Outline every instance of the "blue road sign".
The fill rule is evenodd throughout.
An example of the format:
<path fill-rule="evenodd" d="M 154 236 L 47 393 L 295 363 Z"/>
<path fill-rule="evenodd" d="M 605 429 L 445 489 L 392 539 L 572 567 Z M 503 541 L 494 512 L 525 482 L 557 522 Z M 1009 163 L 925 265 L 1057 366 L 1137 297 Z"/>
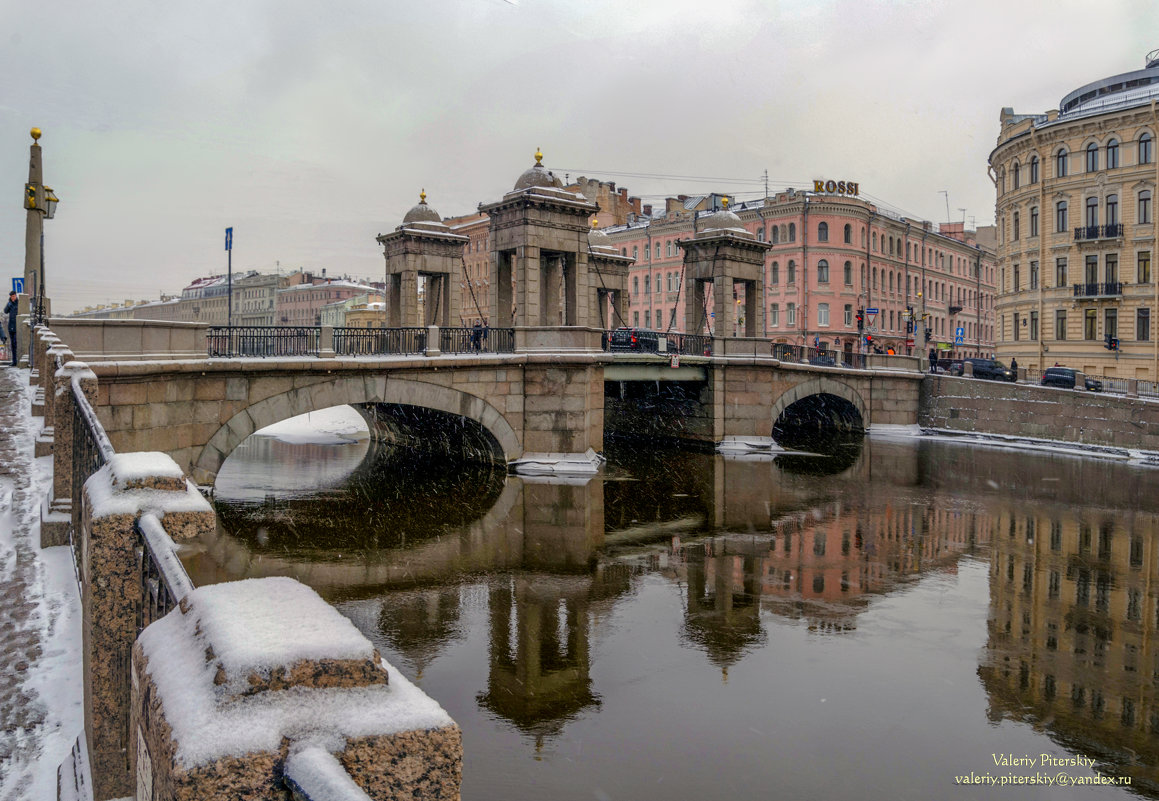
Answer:
<path fill-rule="evenodd" d="M 866 314 L 875 315 L 879 313 L 879 308 L 866 308 L 865 311 Z"/>
<path fill-rule="evenodd" d="M 24 294 L 24 277 L 12 277 L 12 291 L 13 291 L 19 294 Z"/>
<path fill-rule="evenodd" d="M 963 337 L 961 336 L 956 336 L 955 339 L 955 344 L 958 345 L 962 345 L 963 343 Z"/>
<path fill-rule="evenodd" d="M 964 327 L 960 326 L 956 328 L 955 335 L 959 338 L 964 337 L 965 332 Z"/>
<path fill-rule="evenodd" d="M 232 239 L 233 231 L 232 227 L 225 228 L 225 251 L 232 251 Z"/>

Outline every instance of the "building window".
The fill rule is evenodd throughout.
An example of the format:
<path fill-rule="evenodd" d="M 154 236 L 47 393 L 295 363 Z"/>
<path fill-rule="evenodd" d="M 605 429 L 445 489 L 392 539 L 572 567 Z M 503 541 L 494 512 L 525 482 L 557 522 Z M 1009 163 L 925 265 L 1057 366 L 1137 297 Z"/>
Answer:
<path fill-rule="evenodd" d="M 826 222 L 819 222 L 817 230 L 818 242 L 828 242 L 828 226 Z"/>
<path fill-rule="evenodd" d="M 651 292 L 651 276 L 647 274 L 644 278 L 644 295 L 649 295 Z"/>
<path fill-rule="evenodd" d="M 1016 311 L 1013 315 L 1013 341 L 1020 341 L 1020 332 L 1019 328 L 1020 322 L 1020 315 Z"/>
<path fill-rule="evenodd" d="M 1104 328 L 1104 335 L 1109 338 L 1118 337 L 1117 326 L 1117 309 L 1109 309 L 1105 309 Z"/>
<path fill-rule="evenodd" d="M 1029 227 L 1030 225 L 1029 235 L 1036 238 L 1039 234 L 1039 212 L 1038 207 L 1032 207 L 1030 211 Z"/>
<path fill-rule="evenodd" d="M 787 284 L 792 285 L 796 283 L 796 268 L 795 261 L 789 260 L 787 267 Z"/>
<path fill-rule="evenodd" d="M 1138 207 L 1137 224 L 1146 224 L 1151 222 L 1151 190 L 1142 190 L 1138 196 Z"/>
<path fill-rule="evenodd" d="M 1085 163 L 1087 172 L 1094 172 L 1098 170 L 1098 148 L 1097 144 L 1092 142 L 1086 147 L 1086 158 Z"/>
<path fill-rule="evenodd" d="M 1033 184 L 1037 183 L 1039 179 L 1039 160 L 1037 155 L 1031 157 L 1030 166 L 1030 183 Z"/>
<path fill-rule="evenodd" d="M 777 244 L 779 241 L 779 227 L 773 224 L 770 228 L 771 238 L 772 244 Z"/>
<path fill-rule="evenodd" d="M 1093 227 L 1098 225 L 1098 198 L 1092 197 L 1086 200 L 1086 226 Z"/>
<path fill-rule="evenodd" d="M 1097 340 L 1097 310 L 1092 308 L 1084 310 L 1084 339 L 1089 340 Z"/>
<path fill-rule="evenodd" d="M 644 327 L 650 329 L 651 327 L 651 311 L 645 311 L 645 322 Z"/>
<path fill-rule="evenodd" d="M 830 326 L 829 303 L 819 303 L 817 310 L 817 325 L 820 327 L 826 327 Z"/>
<path fill-rule="evenodd" d="M 877 233 L 873 231 L 872 236 L 872 249 L 875 253 L 878 249 L 877 240 Z"/>
<path fill-rule="evenodd" d="M 1145 284 L 1151 282 L 1150 267 L 1150 252 L 1139 252 L 1137 259 L 1137 279 L 1138 283 Z"/>
<path fill-rule="evenodd" d="M 1108 195 L 1106 202 L 1106 225 L 1111 226 L 1118 224 L 1118 202 L 1117 195 Z"/>
<path fill-rule="evenodd" d="M 1013 165 L 1012 172 L 1013 189 L 1018 189 L 1020 186 L 1020 165 L 1016 161 Z"/>
<path fill-rule="evenodd" d="M 1055 169 L 1056 177 L 1066 177 L 1068 173 L 1067 164 L 1068 154 L 1066 148 L 1061 148 L 1056 152 L 1055 159 Z"/>
<path fill-rule="evenodd" d="M 844 284 L 847 286 L 853 286 L 853 281 L 852 264 L 848 260 L 844 264 Z"/>
<path fill-rule="evenodd" d="M 639 327 L 640 321 L 639 312 L 633 312 L 633 327 Z"/>
<path fill-rule="evenodd" d="M 632 293 L 634 297 L 639 294 L 639 277 L 633 277 L 632 282 Z"/>
<path fill-rule="evenodd" d="M 1118 258 L 1117 254 L 1107 254 L 1105 257 L 1105 269 L 1104 274 L 1106 283 L 1114 283 L 1118 282 L 1118 277 L 1117 262 Z"/>
<path fill-rule="evenodd" d="M 1061 309 L 1055 311 L 1055 339 L 1061 341 L 1066 341 L 1066 311 Z"/>
<path fill-rule="evenodd" d="M 848 244 L 852 244 L 852 229 L 850 224 L 845 224 L 844 229 L 843 239 L 844 243 Z"/>
<path fill-rule="evenodd" d="M 1065 287 L 1067 284 L 1067 258 L 1056 258 L 1056 278 L 1055 287 Z"/>
<path fill-rule="evenodd" d="M 1119 165 L 1119 143 L 1115 138 L 1108 141 L 1106 149 L 1106 165 L 1107 169 L 1116 169 Z"/>
<path fill-rule="evenodd" d="M 786 303 L 786 326 L 794 326 L 796 322 L 796 307 L 794 303 Z"/>
<path fill-rule="evenodd" d="M 790 223 L 788 229 L 788 242 L 795 242 L 796 232 L 796 228 L 795 223 Z"/>
<path fill-rule="evenodd" d="M 1067 201 L 1060 201 L 1056 203 L 1056 233 L 1062 233 L 1068 231 L 1067 206 Z"/>
<path fill-rule="evenodd" d="M 769 323 L 770 327 L 778 327 L 779 323 L 779 303 L 773 303 L 770 307 L 770 318 Z"/>
<path fill-rule="evenodd" d="M 1097 283 L 1098 279 L 1097 268 L 1098 259 L 1097 255 L 1087 255 L 1085 258 L 1085 273 L 1084 275 L 1085 283 L 1090 284 Z"/>
<path fill-rule="evenodd" d="M 829 266 L 827 260 L 822 259 L 818 262 L 817 271 L 817 279 L 820 284 L 829 284 Z"/>
<path fill-rule="evenodd" d="M 633 246 L 632 251 L 632 257 L 634 260 L 638 260 L 638 246 Z"/>
<path fill-rule="evenodd" d="M 1015 242 L 1020 239 L 1020 213 L 1016 210 L 1012 216 L 1012 238 Z"/>
<path fill-rule="evenodd" d="M 1136 339 L 1139 341 L 1150 341 L 1150 308 L 1138 308 L 1136 316 Z"/>
<path fill-rule="evenodd" d="M 1029 336 L 1032 341 L 1037 341 L 1039 338 L 1039 319 L 1037 311 L 1031 311 L 1029 315 Z"/>
<path fill-rule="evenodd" d="M 775 286 L 775 285 L 779 284 L 779 262 L 773 262 L 771 266 L 770 275 L 770 284 Z"/>
<path fill-rule="evenodd" d="M 666 256 L 670 258 L 673 254 L 673 247 L 672 242 L 670 239 L 666 244 Z M 762 240 L 763 242 L 763 237 Z"/>
<path fill-rule="evenodd" d="M 1039 276 L 1038 261 L 1030 261 L 1029 289 L 1037 289 L 1039 285 Z"/>
<path fill-rule="evenodd" d="M 757 231 L 757 242 L 764 242 L 765 238 L 765 230 L 763 226 L 760 226 Z"/>
<path fill-rule="evenodd" d="M 1138 164 L 1150 164 L 1152 160 L 1152 136 L 1147 132 L 1143 132 L 1138 139 Z"/>
<path fill-rule="evenodd" d="M 844 325 L 850 328 L 853 324 L 853 308 L 851 304 L 845 304 L 844 309 Z"/>
<path fill-rule="evenodd" d="M 1012 274 L 1013 282 L 1012 291 L 1016 292 L 1020 290 L 1020 265 L 1014 264 L 1012 270 Z"/>

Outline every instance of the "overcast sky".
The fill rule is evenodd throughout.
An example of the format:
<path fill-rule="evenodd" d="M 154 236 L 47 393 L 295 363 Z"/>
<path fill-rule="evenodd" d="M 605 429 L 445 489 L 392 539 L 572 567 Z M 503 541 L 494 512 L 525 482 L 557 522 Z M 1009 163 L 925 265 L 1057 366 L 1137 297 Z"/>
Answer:
<path fill-rule="evenodd" d="M 942 221 L 949 217 L 992 223 L 995 193 L 986 172 L 1002 106 L 1042 113 L 1079 84 L 1142 67 L 1145 54 L 1159 45 L 1159 5 L 1152 0 L 973 0 L 969 2 L 873 2 L 869 0 L 419 0 L 259 1 L 51 0 L 0 0 L 0 182 L 11 198 L 0 218 L 0 281 L 22 273 L 29 127 L 41 127 L 46 181 L 62 199 L 55 219 L 46 223 L 46 281 L 57 311 L 178 291 L 196 277 L 225 271 L 223 229 L 234 226 L 233 270 L 309 268 L 379 278 L 384 262 L 374 236 L 394 229 L 423 187 L 441 215 L 462 214 L 503 195 L 541 147 L 549 169 L 613 180 L 651 203 L 672 194 L 719 191 L 757 198 L 767 169 L 771 191 L 821 178 L 856 180 L 869 198 L 917 219 Z"/>

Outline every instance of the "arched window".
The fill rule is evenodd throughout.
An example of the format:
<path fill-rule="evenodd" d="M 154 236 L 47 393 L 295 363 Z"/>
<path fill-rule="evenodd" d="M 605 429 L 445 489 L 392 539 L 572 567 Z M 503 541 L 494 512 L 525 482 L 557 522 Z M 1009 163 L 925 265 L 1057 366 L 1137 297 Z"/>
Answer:
<path fill-rule="evenodd" d="M 878 288 L 878 271 L 875 266 L 872 271 L 873 286 L 874 290 Z"/>
<path fill-rule="evenodd" d="M 1148 132 L 1144 132 L 1139 136 L 1138 143 L 1138 164 L 1150 164 L 1152 160 L 1152 135 Z"/>
<path fill-rule="evenodd" d="M 796 237 L 796 228 L 795 223 L 790 223 L 788 227 L 788 241 L 794 242 Z"/>
<path fill-rule="evenodd" d="M 829 284 L 829 266 L 827 260 L 823 259 L 818 262 L 817 271 L 817 279 L 819 284 Z"/>
<path fill-rule="evenodd" d="M 1099 202 L 1097 197 L 1091 197 L 1086 200 L 1086 217 L 1085 224 L 1089 227 L 1098 226 L 1098 210 Z"/>
<path fill-rule="evenodd" d="M 852 229 L 850 224 L 844 224 L 844 234 L 843 239 L 844 243 L 848 244 L 852 244 Z"/>
<path fill-rule="evenodd" d="M 850 261 L 846 261 L 844 264 L 844 284 L 847 286 L 852 286 L 853 280 L 852 266 Z"/>
<path fill-rule="evenodd" d="M 891 294 L 894 290 L 894 276 L 891 270 L 888 275 L 888 285 L 889 291 Z"/>
<path fill-rule="evenodd" d="M 1020 186 L 1020 166 L 1018 162 L 1014 162 L 1012 169 L 1012 185 L 1013 189 L 1018 189 Z"/>
<path fill-rule="evenodd" d="M 1119 221 L 1118 208 L 1118 196 L 1113 194 L 1106 197 L 1106 205 L 1105 222 L 1107 226 L 1112 226 L 1117 225 Z"/>
<path fill-rule="evenodd" d="M 1092 141 L 1086 148 L 1086 154 L 1085 163 L 1087 172 L 1094 172 L 1098 170 L 1098 145 Z"/>
<path fill-rule="evenodd" d="M 779 263 L 774 261 L 771 266 L 770 277 L 770 284 L 775 285 L 779 284 Z"/>
<path fill-rule="evenodd" d="M 670 258 L 673 254 L 673 245 L 670 239 L 666 244 L 666 256 Z"/>
<path fill-rule="evenodd" d="M 1039 159 L 1037 155 L 1031 157 L 1030 166 L 1030 183 L 1033 184 L 1037 183 L 1039 179 Z"/>
<path fill-rule="evenodd" d="M 773 244 L 777 244 L 779 241 L 779 229 L 777 225 L 773 225 L 770 230 L 771 236 L 771 240 Z"/>
<path fill-rule="evenodd" d="M 877 240 L 877 233 L 873 231 L 872 236 L 872 249 L 875 253 L 878 249 Z"/>
<path fill-rule="evenodd" d="M 1065 233 L 1068 229 L 1068 205 L 1066 201 L 1060 201 L 1056 203 L 1056 233 Z"/>
<path fill-rule="evenodd" d="M 890 256 L 894 256 L 894 248 L 895 244 L 892 236 L 889 237 L 888 252 Z"/>
<path fill-rule="evenodd" d="M 762 225 L 757 231 L 757 242 L 765 242 L 765 230 Z"/>
<path fill-rule="evenodd" d="M 1020 236 L 1020 215 L 1018 211 L 1014 211 L 1012 217 L 1012 240 L 1019 240 Z"/>
<path fill-rule="evenodd" d="M 1152 212 L 1151 205 L 1151 190 L 1144 190 L 1139 192 L 1138 199 L 1138 210 L 1136 223 L 1141 224 L 1152 222 L 1151 216 Z"/>
<path fill-rule="evenodd" d="M 787 264 L 787 284 L 795 284 L 796 280 L 796 266 L 794 260 L 789 260 Z"/>
<path fill-rule="evenodd" d="M 1106 169 L 1116 169 L 1119 165 L 1119 142 L 1113 138 L 1108 141 L 1106 148 Z"/>
<path fill-rule="evenodd" d="M 828 224 L 825 222 L 819 222 L 817 229 L 818 242 L 828 242 Z"/>
<path fill-rule="evenodd" d="M 1055 171 L 1056 177 L 1066 177 L 1068 174 L 1067 164 L 1068 160 L 1068 154 L 1066 148 L 1060 148 L 1055 155 Z"/>

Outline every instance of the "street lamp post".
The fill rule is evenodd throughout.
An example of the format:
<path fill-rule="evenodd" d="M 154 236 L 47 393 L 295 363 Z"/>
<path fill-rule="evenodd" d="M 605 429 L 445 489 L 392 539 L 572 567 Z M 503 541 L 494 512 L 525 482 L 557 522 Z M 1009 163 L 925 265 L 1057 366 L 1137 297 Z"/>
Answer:
<path fill-rule="evenodd" d="M 40 128 L 32 128 L 30 132 L 33 142 L 30 148 L 29 172 L 24 194 L 24 204 L 26 211 L 25 263 L 22 283 L 11 288 L 18 293 L 21 305 L 19 312 L 21 316 L 30 317 L 32 325 L 40 324 L 51 310 L 45 293 L 44 249 L 43 220 L 54 218 L 58 199 L 51 188 L 43 185 L 43 170 L 41 149 L 38 143 L 41 133 Z M 29 366 L 32 360 L 32 342 L 29 336 Z M 35 305 L 28 293 L 31 288 L 35 288 Z"/>

